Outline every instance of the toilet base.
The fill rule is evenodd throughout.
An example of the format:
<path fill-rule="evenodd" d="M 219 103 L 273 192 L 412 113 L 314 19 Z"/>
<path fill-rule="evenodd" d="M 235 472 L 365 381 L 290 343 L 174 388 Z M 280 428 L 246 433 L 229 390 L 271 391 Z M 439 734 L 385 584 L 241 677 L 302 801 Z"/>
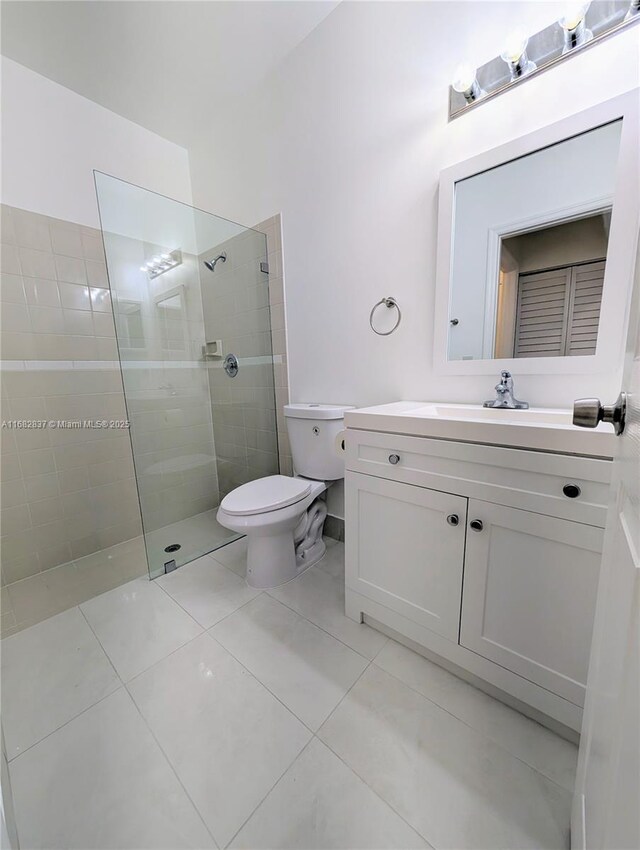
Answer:
<path fill-rule="evenodd" d="M 319 561 L 325 555 L 326 545 L 321 538 L 305 551 L 302 558 L 296 557 L 296 550 L 292 533 L 291 531 L 273 535 L 256 537 L 248 535 L 246 582 L 251 586 L 262 589 L 276 587 L 296 578 Z"/>

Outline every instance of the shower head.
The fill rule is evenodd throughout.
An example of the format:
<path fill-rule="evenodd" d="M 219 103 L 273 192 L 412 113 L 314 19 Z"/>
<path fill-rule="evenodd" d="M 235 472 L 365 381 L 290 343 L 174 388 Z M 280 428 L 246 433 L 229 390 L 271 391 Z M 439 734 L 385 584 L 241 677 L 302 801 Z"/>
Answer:
<path fill-rule="evenodd" d="M 226 262 L 227 256 L 226 252 L 222 252 L 211 260 L 205 260 L 204 264 L 206 268 L 213 272 L 215 271 L 215 266 L 218 261 Z"/>

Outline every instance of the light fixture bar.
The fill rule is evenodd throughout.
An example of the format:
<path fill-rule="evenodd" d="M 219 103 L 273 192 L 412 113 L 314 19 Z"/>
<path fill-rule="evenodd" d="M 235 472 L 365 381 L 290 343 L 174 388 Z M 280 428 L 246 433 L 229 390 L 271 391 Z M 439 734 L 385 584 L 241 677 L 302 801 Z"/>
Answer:
<path fill-rule="evenodd" d="M 449 121 L 457 118 L 468 111 L 508 90 L 514 86 L 547 70 L 555 65 L 640 21 L 640 0 L 612 0 L 605 2 L 596 0 L 590 3 L 571 3 L 556 22 L 528 38 L 517 38 L 515 33 L 509 36 L 502 55 L 477 68 L 473 77 L 474 90 L 461 88 L 459 71 L 449 90 Z"/>
<path fill-rule="evenodd" d="M 140 271 L 147 273 L 151 280 L 173 269 L 182 264 L 182 254 L 180 249 L 176 249 L 168 253 L 163 253 L 156 255 L 150 260 L 140 267 Z"/>

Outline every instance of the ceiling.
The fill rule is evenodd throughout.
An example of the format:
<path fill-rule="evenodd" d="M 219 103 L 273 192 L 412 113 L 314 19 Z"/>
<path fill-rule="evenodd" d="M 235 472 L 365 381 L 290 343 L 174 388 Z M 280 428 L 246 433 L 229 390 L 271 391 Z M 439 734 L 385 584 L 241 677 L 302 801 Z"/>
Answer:
<path fill-rule="evenodd" d="M 269 0 L 94 0 L 85 3 L 74 0 L 3 0 L 0 7 L 2 28 L 1 52 L 12 59 L 182 146 L 188 146 L 200 127 L 216 119 L 215 111 L 223 104 L 229 104 L 259 82 L 338 5 L 339 0 Z"/>

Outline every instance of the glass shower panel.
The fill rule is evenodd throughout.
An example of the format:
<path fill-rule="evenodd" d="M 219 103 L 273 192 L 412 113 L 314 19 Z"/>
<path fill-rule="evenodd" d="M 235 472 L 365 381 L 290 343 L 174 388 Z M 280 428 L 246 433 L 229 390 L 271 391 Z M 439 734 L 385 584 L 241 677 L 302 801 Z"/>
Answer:
<path fill-rule="evenodd" d="M 264 234 L 98 172 L 96 182 L 121 367 L 150 574 L 154 578 L 234 540 L 238 536 L 216 523 L 216 510 L 222 498 L 235 486 L 278 471 L 278 462 L 266 240 Z"/>

